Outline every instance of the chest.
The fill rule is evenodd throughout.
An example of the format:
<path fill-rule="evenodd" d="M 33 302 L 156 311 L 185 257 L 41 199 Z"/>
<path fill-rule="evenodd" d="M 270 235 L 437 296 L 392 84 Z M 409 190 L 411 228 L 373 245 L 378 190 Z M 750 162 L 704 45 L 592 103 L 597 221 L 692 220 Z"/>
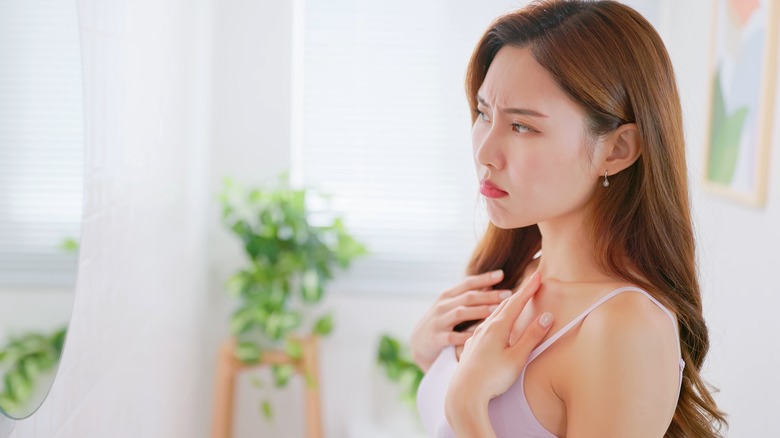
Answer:
<path fill-rule="evenodd" d="M 562 437 L 566 435 L 566 405 L 559 395 L 565 391 L 566 377 L 572 363 L 576 363 L 576 349 L 572 348 L 578 331 L 578 326 L 573 326 L 565 335 L 558 339 L 527 365 L 521 382 L 514 386 L 513 391 L 522 391 L 532 414 L 540 425 L 557 436 Z M 552 312 L 555 317 L 554 322 L 543 343 L 581 314 L 594 299 L 587 294 L 575 299 L 563 296 L 555 291 L 540 291 L 528 304 L 521 313 L 515 325 L 519 329 L 535 322 L 539 315 L 547 311 Z M 463 350 L 463 345 L 455 347 L 455 355 L 458 360 Z"/>

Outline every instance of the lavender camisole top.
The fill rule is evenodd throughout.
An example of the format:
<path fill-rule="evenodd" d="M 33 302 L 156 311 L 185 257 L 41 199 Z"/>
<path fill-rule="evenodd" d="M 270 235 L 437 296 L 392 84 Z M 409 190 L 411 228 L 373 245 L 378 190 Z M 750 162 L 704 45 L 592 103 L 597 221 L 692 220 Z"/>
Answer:
<path fill-rule="evenodd" d="M 541 425 L 532 412 L 525 396 L 523 383 L 526 369 L 528 365 L 558 339 L 579 323 L 591 312 L 606 301 L 623 292 L 632 291 L 641 293 L 662 309 L 670 318 L 677 334 L 677 325 L 671 312 L 644 290 L 634 287 L 623 287 L 612 291 L 596 302 L 568 324 L 532 351 L 517 381 L 503 394 L 490 400 L 488 407 L 490 421 L 497 437 L 528 438 L 556 438 L 556 436 Z M 447 387 L 457 364 L 455 346 L 444 347 L 420 383 L 417 395 L 418 413 L 429 436 L 439 438 L 454 438 L 455 435 L 446 420 L 444 410 Z M 677 337 L 680 378 L 678 386 L 678 399 L 681 385 L 684 362 L 680 355 L 679 333 Z"/>

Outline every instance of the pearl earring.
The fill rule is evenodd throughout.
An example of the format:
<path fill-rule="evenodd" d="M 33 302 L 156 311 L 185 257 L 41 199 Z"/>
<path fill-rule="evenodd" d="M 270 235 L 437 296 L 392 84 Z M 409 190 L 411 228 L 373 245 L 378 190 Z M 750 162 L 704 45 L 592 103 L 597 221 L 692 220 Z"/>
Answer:
<path fill-rule="evenodd" d="M 609 186 L 609 182 L 607 177 L 608 171 L 605 171 L 605 174 L 603 184 L 604 187 L 608 187 Z"/>

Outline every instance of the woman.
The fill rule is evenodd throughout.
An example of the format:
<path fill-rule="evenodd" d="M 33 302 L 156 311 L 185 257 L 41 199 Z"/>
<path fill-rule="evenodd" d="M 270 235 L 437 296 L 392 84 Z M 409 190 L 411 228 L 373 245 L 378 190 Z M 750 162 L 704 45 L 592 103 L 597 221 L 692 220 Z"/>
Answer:
<path fill-rule="evenodd" d="M 469 277 L 460 285 L 442 294 L 416 327 L 412 342 L 415 359 L 426 372 L 417 396 L 421 417 L 431 435 L 474 437 L 716 437 L 726 422 L 699 373 L 709 346 L 695 267 L 694 245 L 689 206 L 681 109 L 671 62 L 659 35 L 639 13 L 614 1 L 577 1 L 541 1 L 496 19 L 476 46 L 469 64 L 466 83 L 468 99 L 473 111 L 473 154 L 491 222 L 468 267 Z M 486 319 L 475 330 L 459 332 L 464 321 Z"/>

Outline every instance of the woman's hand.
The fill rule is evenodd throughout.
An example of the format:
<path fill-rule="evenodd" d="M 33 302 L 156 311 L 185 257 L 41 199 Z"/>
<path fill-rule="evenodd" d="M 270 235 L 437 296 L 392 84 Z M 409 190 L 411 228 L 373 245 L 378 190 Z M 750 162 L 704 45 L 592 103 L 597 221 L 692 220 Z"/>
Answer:
<path fill-rule="evenodd" d="M 423 371 L 427 371 L 442 349 L 448 345 L 462 346 L 468 338 L 472 336 L 473 332 L 456 332 L 452 329 L 458 324 L 467 321 L 484 319 L 505 299 L 511 296 L 511 291 L 487 289 L 503 280 L 503 272 L 499 270 L 479 275 L 470 276 L 453 288 L 442 293 L 436 300 L 430 309 L 423 316 L 414 328 L 411 338 L 411 350 L 413 358 Z"/>
<path fill-rule="evenodd" d="M 487 405 L 489 400 L 507 391 L 511 385 L 515 383 L 527 361 L 530 352 L 535 348 L 548 332 L 552 322 L 552 316 L 549 312 L 544 314 L 526 327 L 516 326 L 518 317 L 528 302 L 540 288 L 540 277 L 538 271 L 527 281 L 515 295 L 501 304 L 475 331 L 472 337 L 466 342 L 458 364 L 451 379 L 445 401 L 445 410 L 448 420 L 456 433 L 460 428 L 467 436 L 469 430 L 486 430 L 484 420 L 487 416 Z"/>

